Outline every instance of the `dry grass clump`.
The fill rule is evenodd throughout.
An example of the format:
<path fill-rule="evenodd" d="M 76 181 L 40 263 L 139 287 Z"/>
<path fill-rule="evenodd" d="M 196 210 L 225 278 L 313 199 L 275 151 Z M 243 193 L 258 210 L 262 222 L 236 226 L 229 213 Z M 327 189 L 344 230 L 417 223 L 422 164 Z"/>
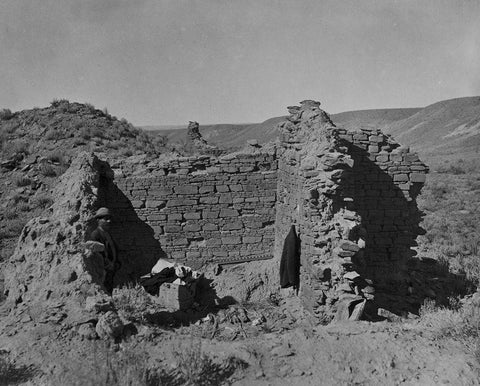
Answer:
<path fill-rule="evenodd" d="M 15 185 L 18 187 L 23 187 L 31 185 L 32 181 L 29 177 L 25 176 L 21 175 L 23 176 L 17 176 L 14 181 Z"/>
<path fill-rule="evenodd" d="M 55 177 L 57 174 L 55 169 L 52 165 L 44 163 L 45 164 L 41 164 L 39 168 L 39 171 L 43 176 L 48 177 Z"/>
<path fill-rule="evenodd" d="M 176 369 L 174 372 L 176 376 L 177 384 L 192 386 L 203 385 L 219 385 L 223 384 L 238 370 L 243 370 L 249 365 L 239 358 L 230 356 L 219 363 L 214 362 L 210 356 L 203 352 L 201 339 L 195 340 L 192 338 L 180 345 L 178 350 L 173 352 L 176 363 Z"/>
<path fill-rule="evenodd" d="M 420 309 L 420 321 L 421 325 L 426 327 L 433 335 L 434 339 L 445 339 L 450 338 L 460 342 L 473 354 L 480 364 L 480 295 L 477 298 L 463 306 L 459 306 L 459 303 L 454 303 L 452 307 L 438 307 L 433 300 L 426 300 Z"/>
<path fill-rule="evenodd" d="M 0 349 L 0 385 L 16 385 L 27 381 L 35 375 L 35 371 L 32 367 L 26 366 L 16 366 L 6 351 Z"/>
<path fill-rule="evenodd" d="M 151 297 L 139 283 L 115 289 L 112 296 L 113 296 L 114 305 L 122 316 L 126 319 L 132 322 L 145 322 L 144 318 L 149 309 L 153 306 L 153 303 Z"/>
<path fill-rule="evenodd" d="M 419 208 L 425 212 L 425 217 L 421 225 L 426 231 L 425 235 L 419 237 L 419 252 L 423 255 L 447 262 L 452 272 L 463 276 L 475 285 L 480 286 L 480 174 L 474 161 L 458 161 L 454 163 L 446 163 L 436 167 L 437 172 L 429 175 L 427 182 L 418 200 Z"/>
<path fill-rule="evenodd" d="M 94 342 L 92 351 L 83 356 L 81 361 L 79 358 L 64 358 L 63 362 L 59 364 L 59 368 L 55 375 L 52 376 L 49 384 L 53 386 L 62 386 L 66 385 L 75 386 L 158 386 L 171 383 L 167 383 L 168 377 L 163 370 L 156 371 L 147 367 L 147 353 L 138 350 L 132 345 L 126 345 L 121 348 L 102 342 Z"/>
<path fill-rule="evenodd" d="M 4 222 L 4 226 L 0 231 L 0 239 L 4 239 L 18 236 L 27 222 L 28 221 L 22 218 L 11 218 L 13 219 L 8 219 Z"/>
<path fill-rule="evenodd" d="M 4 108 L 0 110 L 0 120 L 8 120 L 14 117 L 14 113 L 12 113 L 10 109 Z"/>
<path fill-rule="evenodd" d="M 43 193 L 39 193 L 31 199 L 31 205 L 36 208 L 40 208 L 44 209 L 52 205 L 53 204 L 53 200 L 50 195 Z"/>

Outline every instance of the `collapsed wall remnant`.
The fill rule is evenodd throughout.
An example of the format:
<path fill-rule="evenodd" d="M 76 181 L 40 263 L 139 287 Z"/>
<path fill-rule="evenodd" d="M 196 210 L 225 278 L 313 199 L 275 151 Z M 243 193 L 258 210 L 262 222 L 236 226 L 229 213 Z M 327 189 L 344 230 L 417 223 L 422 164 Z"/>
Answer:
<path fill-rule="evenodd" d="M 85 307 L 87 298 L 103 293 L 102 280 L 104 273 L 103 263 L 85 241 L 85 236 L 91 226 L 91 216 L 102 201 L 102 180 L 113 178 L 113 174 L 107 163 L 101 161 L 92 154 L 82 153 L 62 176 L 53 193 L 54 202 L 45 217 L 35 218 L 28 222 L 22 231 L 15 251 L 5 269 L 5 288 L 7 296 L 7 305 L 24 318 L 35 323 L 55 322 L 70 325 L 78 324 L 91 319 L 92 315 Z"/>
<path fill-rule="evenodd" d="M 199 129 L 199 123 L 195 121 L 189 121 L 189 124 L 187 128 L 187 133 L 185 147 L 183 150 L 187 152 L 192 154 L 197 153 L 202 154 L 219 155 L 225 152 L 220 149 L 208 143 L 203 137 Z"/>
<path fill-rule="evenodd" d="M 225 284 L 223 295 L 240 296 L 236 300 L 250 300 L 256 292 L 264 297 L 279 290 L 278 274 L 283 243 L 291 227 L 295 226 L 300 247 L 299 295 L 306 309 L 320 321 L 339 319 L 359 319 L 368 303 L 399 312 L 419 300 L 410 295 L 407 262 L 413 254 L 411 247 L 420 231 L 418 224 L 421 218 L 415 200 L 425 180 L 427 168 L 416 156 L 377 130 L 365 129 L 352 133 L 336 127 L 316 101 L 307 100 L 288 108 L 290 116 L 279 125 L 281 136 L 278 146 L 261 147 L 256 143 L 241 151 L 220 156 L 198 152 L 193 156 L 119 163 L 112 169 L 92 155 L 82 155 L 74 162 L 58 184 L 50 217 L 31 220 L 24 229 L 5 276 L 9 303 L 20 309 L 28 305 L 39 318 L 63 318 L 84 313 L 85 298 L 102 292 L 102 268 L 84 241 L 91 230 L 89 220 L 99 206 L 108 206 L 114 215 L 111 233 L 119 245 L 122 265 L 113 282 L 116 286 L 135 281 L 150 271 L 159 258 L 169 258 L 197 269 L 211 265 L 232 265 L 241 285 L 219 275 L 215 282 Z M 191 124 L 191 141 L 198 141 L 198 124 Z"/>

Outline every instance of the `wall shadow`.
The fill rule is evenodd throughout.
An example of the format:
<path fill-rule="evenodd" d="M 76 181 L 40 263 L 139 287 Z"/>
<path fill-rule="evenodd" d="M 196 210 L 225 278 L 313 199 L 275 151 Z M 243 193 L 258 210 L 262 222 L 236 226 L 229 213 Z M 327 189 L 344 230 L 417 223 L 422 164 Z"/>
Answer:
<path fill-rule="evenodd" d="M 155 237 L 153 229 L 138 216 L 127 196 L 110 180 L 102 178 L 100 182 L 100 189 L 102 193 L 100 196 L 100 206 L 108 207 L 112 212 L 113 216 L 110 234 L 117 244 L 119 248 L 119 258 L 121 266 L 114 278 L 114 286 L 117 287 L 131 283 L 136 283 L 142 275 L 149 273 L 159 258 L 167 258 L 166 254 L 159 242 Z"/>
<path fill-rule="evenodd" d="M 410 183 L 409 198 L 405 196 L 402 190 L 395 184 L 391 175 L 369 159 L 370 154 L 365 150 L 351 144 L 349 153 L 355 162 L 348 186 L 345 186 L 346 194 L 352 194 L 353 201 L 351 209 L 357 212 L 362 218 L 362 226 L 366 232 L 366 247 L 352 259 L 356 269 L 362 277 L 372 279 L 376 290 L 374 305 L 398 314 L 417 313 L 426 298 L 431 298 L 440 303 L 447 301 L 448 297 L 462 295 L 468 291 L 468 284 L 462 276 L 451 273 L 435 260 L 418 258 L 413 247 L 417 246 L 416 237 L 426 232 L 419 226 L 424 214 L 419 210 L 415 200 L 422 187 L 422 183 Z"/>

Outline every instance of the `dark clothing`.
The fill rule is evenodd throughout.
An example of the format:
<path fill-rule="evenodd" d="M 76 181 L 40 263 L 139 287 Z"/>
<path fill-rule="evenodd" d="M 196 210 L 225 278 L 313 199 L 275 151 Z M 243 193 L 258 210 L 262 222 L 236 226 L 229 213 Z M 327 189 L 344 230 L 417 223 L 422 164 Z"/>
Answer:
<path fill-rule="evenodd" d="M 294 226 L 292 225 L 290 230 L 285 239 L 280 264 L 280 284 L 281 288 L 285 288 L 293 286 L 296 289 L 298 289 L 300 277 L 300 258 L 299 241 Z"/>
<path fill-rule="evenodd" d="M 106 289 L 110 292 L 113 290 L 113 279 L 115 274 L 120 267 L 120 263 L 118 257 L 118 248 L 116 244 L 109 233 L 98 226 L 92 233 L 90 239 L 101 243 L 105 246 L 105 250 L 101 253 L 104 259 L 104 266 L 106 273 L 105 282 L 104 284 Z"/>

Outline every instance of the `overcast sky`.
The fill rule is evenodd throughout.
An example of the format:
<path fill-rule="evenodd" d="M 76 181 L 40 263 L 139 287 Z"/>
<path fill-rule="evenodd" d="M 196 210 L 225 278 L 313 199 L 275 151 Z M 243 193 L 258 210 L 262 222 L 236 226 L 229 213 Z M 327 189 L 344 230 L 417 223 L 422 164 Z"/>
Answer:
<path fill-rule="evenodd" d="M 190 120 L 206 123 L 260 122 L 268 118 L 286 114 L 286 107 L 305 99 L 321 100 L 323 109 L 331 113 L 358 109 L 424 106 L 441 100 L 464 96 L 480 95 L 480 1 L 474 0 L 331 0 L 27 0 L 0 0 L 0 106 L 14 110 L 46 106 L 55 98 L 66 98 L 72 101 L 89 102 L 137 125 L 162 124 L 183 124 Z"/>

